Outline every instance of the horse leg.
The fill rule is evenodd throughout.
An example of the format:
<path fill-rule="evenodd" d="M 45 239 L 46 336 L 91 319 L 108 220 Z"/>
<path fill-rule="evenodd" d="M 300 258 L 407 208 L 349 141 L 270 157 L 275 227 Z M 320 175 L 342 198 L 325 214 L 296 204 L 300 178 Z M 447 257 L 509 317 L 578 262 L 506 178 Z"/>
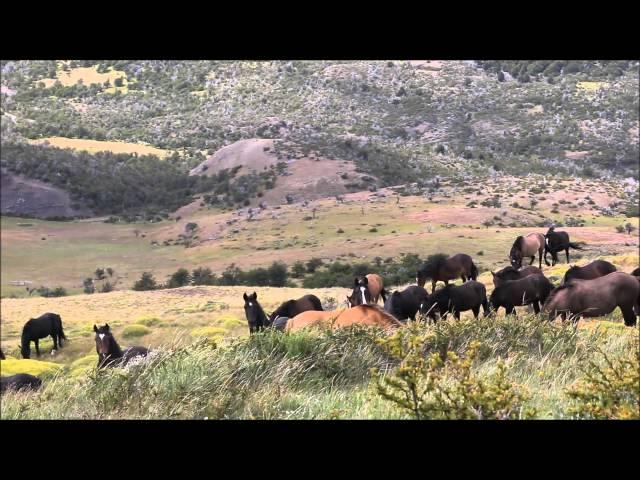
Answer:
<path fill-rule="evenodd" d="M 620 305 L 621 312 L 622 310 L 625 326 L 629 326 L 634 327 L 636 324 L 636 316 L 635 314 L 632 306 L 627 306 L 624 308 Z"/>
<path fill-rule="evenodd" d="M 464 274 L 460 276 L 462 277 L 461 278 L 464 284 L 467 280 L 467 278 Z"/>
<path fill-rule="evenodd" d="M 435 287 L 436 287 L 437 280 L 433 279 L 432 282 L 432 295 L 435 291 Z"/>
<path fill-rule="evenodd" d="M 532 265 L 535 260 L 535 255 L 531 257 L 530 265 Z"/>
<path fill-rule="evenodd" d="M 454 309 L 453 312 L 454 317 L 459 321 L 460 319 L 460 312 L 456 309 Z"/>
<path fill-rule="evenodd" d="M 39 339 L 35 339 L 34 344 L 35 342 L 35 347 L 38 358 L 40 356 L 39 345 Z"/>
<path fill-rule="evenodd" d="M 533 305 L 534 312 L 535 314 L 539 314 L 540 312 L 540 305 L 538 300 L 535 300 L 532 305 Z"/>
<path fill-rule="evenodd" d="M 567 264 L 569 264 L 569 250 L 568 246 L 565 250 L 566 254 Z"/>
<path fill-rule="evenodd" d="M 472 309 L 474 316 L 474 318 L 477 320 L 479 316 L 480 310 L 480 305 L 477 306 Z"/>
<path fill-rule="evenodd" d="M 507 305 L 506 307 L 505 305 L 506 315 L 511 315 L 511 314 L 515 315 L 515 307 L 512 305 Z"/>
<path fill-rule="evenodd" d="M 51 336 L 53 340 L 53 347 L 52 352 L 58 350 L 58 344 L 57 337 L 56 333 L 53 333 Z"/>
<path fill-rule="evenodd" d="M 538 253 L 539 259 L 539 269 L 541 269 L 542 265 L 542 249 L 539 249 Z"/>

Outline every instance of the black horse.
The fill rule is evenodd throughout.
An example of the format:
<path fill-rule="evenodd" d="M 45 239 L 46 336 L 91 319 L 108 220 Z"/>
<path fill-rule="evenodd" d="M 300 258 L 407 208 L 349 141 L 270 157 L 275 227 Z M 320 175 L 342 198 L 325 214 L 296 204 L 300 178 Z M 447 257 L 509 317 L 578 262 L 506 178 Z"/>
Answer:
<path fill-rule="evenodd" d="M 507 281 L 495 288 L 491 295 L 489 300 L 492 310 L 498 311 L 499 307 L 504 307 L 507 315 L 515 312 L 515 306 L 522 306 L 532 304 L 535 314 L 540 312 L 541 307 L 547 299 L 550 293 L 554 287 L 548 279 L 543 275 L 531 275 L 517 280 Z"/>
<path fill-rule="evenodd" d="M 0 348 L 0 360 L 5 360 L 6 358 L 2 350 Z"/>
<path fill-rule="evenodd" d="M 394 291 L 388 298 L 384 305 L 384 310 L 391 314 L 399 320 L 404 320 L 408 319 L 415 320 L 415 316 L 419 309 L 421 304 L 427 301 L 429 296 L 427 292 L 423 287 L 415 286 L 410 286 L 402 291 Z"/>
<path fill-rule="evenodd" d="M 574 279 L 579 279 L 588 280 L 598 278 L 609 274 L 610 273 L 617 271 L 616 267 L 609 262 L 602 260 L 596 260 L 583 267 L 575 266 L 570 267 L 565 274 L 563 281 L 564 284 Z"/>
<path fill-rule="evenodd" d="M 46 337 L 50 335 L 53 340 L 53 348 L 51 352 L 54 355 L 59 346 L 62 347 L 62 340 L 66 340 L 60 315 L 53 313 L 46 313 L 35 319 L 31 319 L 25 323 L 22 331 L 21 346 L 21 351 L 23 358 L 30 359 L 30 342 L 34 340 L 37 356 L 40 356 L 39 345 L 39 339 Z"/>
<path fill-rule="evenodd" d="M 577 243 L 570 242 L 569 236 L 567 232 L 555 232 L 555 227 L 551 226 L 545 235 L 546 242 L 544 258 L 546 266 L 550 265 L 547 259 L 547 253 L 551 253 L 552 259 L 552 265 L 554 265 L 559 261 L 557 253 L 562 250 L 565 250 L 567 262 L 569 264 L 569 248 L 583 250 L 582 246 Z"/>
<path fill-rule="evenodd" d="M 543 275 L 543 272 L 537 267 L 530 265 L 517 269 L 511 266 L 508 266 L 496 272 L 491 271 L 492 275 L 495 288 L 506 281 L 507 281 L 520 279 L 532 275 Z"/>
<path fill-rule="evenodd" d="M 5 377 L 0 377 L 0 394 L 8 390 L 25 390 L 29 389 L 36 390 L 40 388 L 42 384 L 41 379 L 32 375 L 23 373 Z"/>
<path fill-rule="evenodd" d="M 95 334 L 96 350 L 99 356 L 98 363 L 98 368 L 122 366 L 126 365 L 129 361 L 136 357 L 146 357 L 149 352 L 147 348 L 139 346 L 129 347 L 123 351 L 118 344 L 110 330 L 109 324 L 105 324 L 105 326 L 98 328 L 95 324 L 93 327 Z"/>
<path fill-rule="evenodd" d="M 293 317 L 305 311 L 312 310 L 323 311 L 320 300 L 314 295 L 306 295 L 296 300 L 290 300 L 285 302 L 279 307 L 268 317 L 257 300 L 257 292 L 247 296 L 246 291 L 243 295 L 245 303 L 244 308 L 246 317 L 249 324 L 250 333 L 254 333 L 263 329 L 272 327 L 283 332 L 288 319 Z"/>
<path fill-rule="evenodd" d="M 640 267 L 637 268 L 631 272 L 631 275 L 635 276 L 640 277 Z"/>
<path fill-rule="evenodd" d="M 432 293 L 434 293 L 437 281 L 442 281 L 447 285 L 449 281 L 461 277 L 464 283 L 469 279 L 476 280 L 479 272 L 469 255 L 465 254 L 458 254 L 448 257 L 443 254 L 435 254 L 428 257 L 426 261 L 417 272 L 416 283 L 423 288 L 428 279 L 432 279 Z"/>
<path fill-rule="evenodd" d="M 430 298 L 419 307 L 422 314 L 428 314 L 434 321 L 438 312 L 441 317 L 448 313 L 452 313 L 456 319 L 460 320 L 460 312 L 472 310 L 475 318 L 477 319 L 482 305 L 485 317 L 489 314 L 490 310 L 487 300 L 486 289 L 483 283 L 471 280 L 459 286 L 452 285 L 448 285 L 438 290 L 429 297 Z"/>

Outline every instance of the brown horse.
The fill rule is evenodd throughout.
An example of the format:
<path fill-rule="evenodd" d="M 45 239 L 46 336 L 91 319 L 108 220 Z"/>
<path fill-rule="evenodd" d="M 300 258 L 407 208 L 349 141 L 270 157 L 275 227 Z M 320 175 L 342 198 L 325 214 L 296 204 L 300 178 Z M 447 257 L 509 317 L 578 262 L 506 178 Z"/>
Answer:
<path fill-rule="evenodd" d="M 380 296 L 385 303 L 387 291 L 384 288 L 383 280 L 381 276 L 377 274 L 369 274 L 364 277 L 356 277 L 354 281 L 354 288 L 351 296 L 347 296 L 347 299 L 351 307 L 364 304 L 377 304 L 380 298 Z"/>
<path fill-rule="evenodd" d="M 520 268 L 522 265 L 523 258 L 531 257 L 531 261 L 529 265 L 532 265 L 535 260 L 536 251 L 538 253 L 539 261 L 539 268 L 541 268 L 543 254 L 545 249 L 545 235 L 538 233 L 532 233 L 525 236 L 518 236 L 512 246 L 509 256 L 511 264 L 516 268 Z"/>
<path fill-rule="evenodd" d="M 505 281 L 516 280 L 529 276 L 534 275 L 543 275 L 543 272 L 537 267 L 529 265 L 518 269 L 511 266 L 508 266 L 497 272 L 491 272 L 492 274 L 494 286 L 497 287 L 505 282 Z"/>
<path fill-rule="evenodd" d="M 478 275 L 478 271 L 470 256 L 465 254 L 457 254 L 448 258 L 442 254 L 436 254 L 431 256 L 418 271 L 416 281 L 419 286 L 424 287 L 427 279 L 432 279 L 432 293 L 435 292 L 435 288 L 438 281 L 443 281 L 447 286 L 449 281 L 461 277 L 464 283 L 469 279 L 476 280 Z"/>
<path fill-rule="evenodd" d="M 573 280 L 554 289 L 549 296 L 543 307 L 543 312 L 548 313 L 551 321 L 560 313 L 564 321 L 567 314 L 574 315 L 576 321 L 580 316 L 589 317 L 595 317 L 609 314 L 618 307 L 621 309 L 626 326 L 636 326 L 636 320 L 635 307 L 636 312 L 640 312 L 640 280 L 636 277 L 623 272 L 614 272 L 604 276 L 589 280 Z"/>
<path fill-rule="evenodd" d="M 357 324 L 362 325 L 377 326 L 386 329 L 391 329 L 401 327 L 402 323 L 377 305 L 359 305 L 351 308 L 332 311 L 306 311 L 294 317 L 288 321 L 285 330 L 287 332 L 299 330 L 305 328 L 316 326 L 326 326 L 332 328 L 339 328 Z"/>
<path fill-rule="evenodd" d="M 563 281 L 563 283 L 567 283 L 572 280 L 577 279 L 589 280 L 604 276 L 617 270 L 615 266 L 609 262 L 602 260 L 596 260 L 583 267 L 575 266 L 570 267 L 565 274 Z"/>

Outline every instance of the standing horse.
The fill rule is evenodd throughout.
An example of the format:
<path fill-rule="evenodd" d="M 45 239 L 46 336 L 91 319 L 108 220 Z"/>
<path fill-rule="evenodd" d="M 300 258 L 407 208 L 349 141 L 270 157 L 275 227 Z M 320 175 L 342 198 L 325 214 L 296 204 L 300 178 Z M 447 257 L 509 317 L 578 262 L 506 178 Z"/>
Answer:
<path fill-rule="evenodd" d="M 25 390 L 29 389 L 36 390 L 40 388 L 42 383 L 41 379 L 32 375 L 23 373 L 0 378 L 0 394 L 8 390 L 15 390 L 17 391 L 25 389 Z"/>
<path fill-rule="evenodd" d="M 559 261 L 557 253 L 562 250 L 565 250 L 567 262 L 569 264 L 569 248 L 583 250 L 582 246 L 577 243 L 570 242 L 568 232 L 555 232 L 555 227 L 551 226 L 545 235 L 546 243 L 544 257 L 545 263 L 548 267 L 550 265 L 547 260 L 547 253 L 551 253 L 552 259 L 552 266 L 556 264 Z"/>
<path fill-rule="evenodd" d="M 34 340 L 37 356 L 40 357 L 39 343 L 39 339 L 44 338 L 50 335 L 53 340 L 53 348 L 50 354 L 54 355 L 58 349 L 58 345 L 62 348 L 62 340 L 66 340 L 60 315 L 53 313 L 46 313 L 35 319 L 31 319 L 25 323 L 22 331 L 21 342 L 21 351 L 23 358 L 30 359 L 30 342 Z"/>
<path fill-rule="evenodd" d="M 348 302 L 351 307 L 364 304 L 377 304 L 380 298 L 385 302 L 387 293 L 384 287 L 383 280 L 381 276 L 377 274 L 368 274 L 364 277 L 356 277 L 354 280 L 354 287 L 352 295 L 347 297 Z"/>
<path fill-rule="evenodd" d="M 618 307 L 622 310 L 625 326 L 636 326 L 636 315 L 633 310 L 640 313 L 640 280 L 636 277 L 623 272 L 614 272 L 604 276 L 589 280 L 577 280 L 561 285 L 553 290 L 543 307 L 543 311 L 549 314 L 549 319 L 554 320 L 559 313 L 564 320 L 568 314 L 574 315 L 576 321 L 580 316 L 593 317 L 607 315 Z"/>
<path fill-rule="evenodd" d="M 526 236 L 518 236 L 514 242 L 510 251 L 509 258 L 513 267 L 518 268 L 522 267 L 523 258 L 531 257 L 530 265 L 532 265 L 535 260 L 536 253 L 538 254 L 539 264 L 539 268 L 541 268 L 543 253 L 545 249 L 545 236 L 539 233 L 531 233 Z"/>
<path fill-rule="evenodd" d="M 286 319 L 291 318 L 305 311 L 311 310 L 322 311 L 323 309 L 320 300 L 314 295 L 306 295 L 296 300 L 290 300 L 285 302 L 268 317 L 257 300 L 257 292 L 247 296 L 245 291 L 243 295 L 245 303 L 244 308 L 246 317 L 249 324 L 250 333 L 254 333 L 263 329 L 272 327 L 282 331 L 286 323 Z"/>
<path fill-rule="evenodd" d="M 478 271 L 470 256 L 466 254 L 457 254 L 448 258 L 443 254 L 434 255 L 418 270 L 416 279 L 418 286 L 424 287 L 427 279 L 432 279 L 432 294 L 438 281 L 443 281 L 447 286 L 449 281 L 461 277 L 464 283 L 469 279 L 476 280 L 478 275 Z"/>
<path fill-rule="evenodd" d="M 435 321 L 437 311 L 441 317 L 448 313 L 452 313 L 456 319 L 460 320 L 460 312 L 472 310 L 475 319 L 477 319 L 482 305 L 485 317 L 491 312 L 487 301 L 486 288 L 482 283 L 471 280 L 460 286 L 448 285 L 438 290 L 429 297 L 427 301 L 420 305 L 420 313 L 427 314 Z"/>
<path fill-rule="evenodd" d="M 419 309 L 421 304 L 427 301 L 429 295 L 423 287 L 415 286 L 408 286 L 404 291 L 394 291 L 387 300 L 384 305 L 385 310 L 399 320 L 404 320 L 408 319 L 415 320 L 415 316 Z"/>
<path fill-rule="evenodd" d="M 507 281 L 495 288 L 491 295 L 489 301 L 491 307 L 496 313 L 500 307 L 504 307 L 507 315 L 515 313 L 515 306 L 522 306 L 532 304 L 536 314 L 540 312 L 540 306 L 545 302 L 554 286 L 550 282 L 544 275 L 531 275 L 517 280 Z"/>
<path fill-rule="evenodd" d="M 146 347 L 136 346 L 126 348 L 123 352 L 110 330 L 108 323 L 99 328 L 94 324 L 93 328 L 95 333 L 96 350 L 99 356 L 98 363 L 98 368 L 113 367 L 118 367 L 123 366 L 136 357 L 146 357 L 149 351 Z"/>
<path fill-rule="evenodd" d="M 567 283 L 574 279 L 581 279 L 586 280 L 593 279 L 604 276 L 617 271 L 616 267 L 609 262 L 602 260 L 596 260 L 583 267 L 573 266 L 568 269 L 564 276 L 563 283 Z"/>
<path fill-rule="evenodd" d="M 399 320 L 376 305 L 359 305 L 351 308 L 332 311 L 306 311 L 290 319 L 287 323 L 285 330 L 287 332 L 294 331 L 314 326 L 326 326 L 332 328 L 340 328 L 358 324 L 359 325 L 377 326 L 386 329 L 395 329 L 404 325 Z"/>
<path fill-rule="evenodd" d="M 537 267 L 529 265 L 518 269 L 511 266 L 508 266 L 497 272 L 491 272 L 492 274 L 494 286 L 497 287 L 506 281 L 521 279 L 531 275 L 543 275 L 543 272 Z"/>

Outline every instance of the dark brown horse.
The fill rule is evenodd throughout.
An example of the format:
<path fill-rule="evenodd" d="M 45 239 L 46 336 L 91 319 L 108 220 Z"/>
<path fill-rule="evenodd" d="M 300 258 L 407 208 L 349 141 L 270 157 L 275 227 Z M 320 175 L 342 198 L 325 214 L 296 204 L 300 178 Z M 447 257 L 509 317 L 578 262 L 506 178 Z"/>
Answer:
<path fill-rule="evenodd" d="M 547 253 L 551 253 L 552 259 L 552 265 L 554 265 L 559 261 L 557 253 L 562 250 L 565 250 L 567 262 L 569 264 L 569 248 L 583 250 L 582 246 L 577 243 L 570 242 L 569 236 L 567 232 L 555 232 L 555 227 L 551 226 L 545 235 L 546 241 L 544 256 L 545 263 L 548 267 L 550 265 L 547 260 Z"/>
<path fill-rule="evenodd" d="M 518 269 L 511 266 L 508 266 L 497 272 L 491 272 L 492 274 L 494 286 L 497 287 L 506 281 L 521 279 L 531 275 L 543 275 L 543 272 L 537 267 L 529 265 Z"/>
<path fill-rule="evenodd" d="M 631 272 L 631 275 L 635 276 L 640 277 L 640 267 L 637 268 Z"/>
<path fill-rule="evenodd" d="M 272 327 L 283 331 L 286 324 L 286 319 L 292 318 L 300 313 L 310 310 L 322 311 L 323 309 L 320 300 L 314 295 L 306 295 L 296 300 L 290 300 L 285 302 L 268 317 L 259 303 L 257 299 L 257 293 L 254 291 L 252 295 L 243 294 L 245 315 L 249 324 L 250 332 L 251 333 Z"/>
<path fill-rule="evenodd" d="M 93 326 L 94 331 L 96 334 L 95 339 L 97 352 L 99 357 L 98 362 L 98 368 L 113 367 L 118 367 L 123 366 L 136 357 L 146 357 L 149 351 L 146 347 L 136 346 L 127 348 L 123 351 L 115 339 L 108 324 L 101 327 Z"/>
<path fill-rule="evenodd" d="M 420 307 L 420 313 L 429 315 L 434 321 L 438 312 L 441 317 L 448 313 L 453 314 L 456 319 L 460 320 L 460 312 L 471 310 L 473 311 L 474 318 L 478 318 L 481 305 L 486 316 L 491 312 L 487 301 L 486 288 L 482 283 L 471 280 L 459 286 L 451 285 L 447 285 L 433 293 Z"/>
<path fill-rule="evenodd" d="M 636 277 L 623 272 L 614 272 L 604 276 L 589 280 L 573 280 L 554 289 L 549 296 L 543 308 L 544 312 L 549 314 L 549 319 L 554 320 L 559 313 L 564 320 L 567 315 L 572 315 L 576 321 L 580 316 L 589 317 L 595 317 L 609 314 L 618 307 L 621 309 L 626 326 L 636 326 L 636 315 L 633 311 L 640 312 L 640 280 Z"/>
<path fill-rule="evenodd" d="M 563 283 L 567 283 L 572 280 L 575 279 L 589 280 L 604 276 L 617 271 L 616 267 L 609 262 L 602 260 L 596 260 L 582 267 L 577 266 L 573 266 L 568 269 L 564 276 Z"/>
<path fill-rule="evenodd" d="M 543 252 L 544 252 L 546 243 L 545 240 L 545 236 L 539 233 L 532 233 L 525 236 L 518 236 L 512 246 L 509 256 L 510 261 L 513 267 L 520 268 L 522 265 L 523 258 L 531 258 L 530 265 L 532 265 L 535 260 L 536 253 L 538 254 L 539 264 L 539 268 L 541 268 Z"/>
<path fill-rule="evenodd" d="M 466 254 L 457 254 L 448 258 L 442 254 L 435 254 L 430 257 L 417 272 L 417 276 L 416 281 L 419 286 L 424 287 L 427 279 L 432 279 L 432 294 L 438 281 L 443 281 L 447 286 L 449 281 L 461 277 L 464 283 L 469 279 L 476 280 L 478 275 L 478 271 L 470 256 Z"/>
<path fill-rule="evenodd" d="M 382 277 L 377 274 L 368 274 L 363 277 L 356 277 L 354 280 L 354 288 L 351 296 L 347 296 L 350 307 L 352 307 L 364 304 L 377 304 L 380 298 L 385 302 L 387 293 L 385 289 Z"/>
<path fill-rule="evenodd" d="M 507 281 L 495 288 L 490 297 L 491 308 L 497 312 L 500 307 L 504 307 L 507 315 L 515 312 L 515 306 L 522 306 L 532 304 L 535 313 L 539 313 L 541 305 L 545 302 L 554 286 L 549 281 L 544 275 L 531 275 L 517 280 Z"/>

